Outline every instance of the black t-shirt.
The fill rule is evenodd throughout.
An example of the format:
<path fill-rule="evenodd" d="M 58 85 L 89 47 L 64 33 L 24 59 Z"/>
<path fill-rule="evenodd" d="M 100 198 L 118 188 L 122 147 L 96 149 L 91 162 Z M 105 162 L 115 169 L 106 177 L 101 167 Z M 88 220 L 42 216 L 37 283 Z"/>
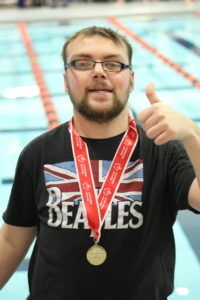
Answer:
<path fill-rule="evenodd" d="M 164 300 L 173 290 L 173 282 L 175 259 L 174 240 L 172 227 L 179 209 L 185 209 L 189 208 L 187 199 L 190 186 L 195 176 L 193 169 L 181 144 L 177 142 L 170 142 L 157 147 L 152 140 L 148 139 L 142 129 L 138 127 L 139 139 L 135 150 L 127 166 L 117 191 L 102 226 L 100 244 L 106 249 L 108 257 L 104 264 L 97 266 L 90 265 L 86 259 L 86 251 L 94 243 L 87 222 L 79 188 L 78 178 L 73 157 L 67 122 L 54 129 L 40 136 L 30 143 L 22 152 L 19 159 L 8 207 L 3 217 L 6 223 L 17 226 L 38 226 L 38 233 L 29 268 L 29 283 L 31 299 L 36 300 L 123 300 Z M 103 183 L 123 134 L 107 139 L 84 139 L 88 146 L 95 186 L 98 194 Z"/>

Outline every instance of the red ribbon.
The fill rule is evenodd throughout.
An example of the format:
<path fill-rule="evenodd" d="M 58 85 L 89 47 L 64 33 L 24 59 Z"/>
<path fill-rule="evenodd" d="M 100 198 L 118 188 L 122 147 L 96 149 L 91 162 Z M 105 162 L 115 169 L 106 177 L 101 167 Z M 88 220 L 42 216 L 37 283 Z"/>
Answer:
<path fill-rule="evenodd" d="M 79 181 L 79 185 L 87 218 L 88 220 L 88 224 L 92 231 L 96 241 L 99 241 L 100 237 L 101 228 L 103 224 L 106 214 L 111 203 L 117 190 L 129 160 L 137 144 L 138 138 L 137 128 L 135 123 L 132 117 L 129 122 L 129 126 L 118 148 L 105 180 L 101 189 L 98 198 L 97 196 L 94 183 L 87 145 L 79 135 L 76 130 L 73 124 L 73 120 L 70 121 L 69 126 L 73 152 L 76 167 Z"/>

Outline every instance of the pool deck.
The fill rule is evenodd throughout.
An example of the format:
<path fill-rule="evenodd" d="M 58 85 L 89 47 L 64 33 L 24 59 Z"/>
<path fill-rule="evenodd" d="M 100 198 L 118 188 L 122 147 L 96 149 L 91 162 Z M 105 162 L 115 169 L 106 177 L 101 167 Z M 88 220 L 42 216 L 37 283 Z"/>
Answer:
<path fill-rule="evenodd" d="M 184 1 L 180 0 L 178 1 L 157 1 L 146 3 L 139 1 L 128 2 L 124 3 L 114 2 L 76 2 L 70 2 L 67 7 L 62 7 L 60 3 L 59 7 L 53 8 L 50 6 L 19 8 L 13 5 L 0 5 L 0 24 L 11 23 L 21 21 L 29 22 L 60 21 L 65 21 L 85 19 L 96 19 L 110 16 L 123 17 L 131 17 L 149 20 L 158 16 L 171 16 L 179 14 L 195 14 L 200 12 L 200 1 L 196 4 L 186 5 Z M 4 3 L 0 1 L 0 3 Z"/>

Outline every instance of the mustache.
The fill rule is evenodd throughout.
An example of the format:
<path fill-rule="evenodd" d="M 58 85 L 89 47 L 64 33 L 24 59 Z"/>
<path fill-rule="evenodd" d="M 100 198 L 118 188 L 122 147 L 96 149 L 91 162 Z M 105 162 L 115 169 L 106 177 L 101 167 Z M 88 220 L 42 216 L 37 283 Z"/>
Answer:
<path fill-rule="evenodd" d="M 97 82 L 99 83 L 95 83 L 88 87 L 87 90 L 88 91 L 98 89 L 102 89 L 113 90 L 113 88 L 108 84 L 104 82 Z"/>

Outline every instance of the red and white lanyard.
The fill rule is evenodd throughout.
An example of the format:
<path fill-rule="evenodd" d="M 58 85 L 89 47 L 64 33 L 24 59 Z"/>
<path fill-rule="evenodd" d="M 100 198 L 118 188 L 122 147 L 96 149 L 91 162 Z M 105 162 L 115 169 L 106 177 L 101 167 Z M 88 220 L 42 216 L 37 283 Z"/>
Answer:
<path fill-rule="evenodd" d="M 127 164 L 137 144 L 138 138 L 137 128 L 135 122 L 132 117 L 129 122 L 129 126 L 117 150 L 105 180 L 101 188 L 99 195 L 97 197 L 90 161 L 87 145 L 79 135 L 74 127 L 73 120 L 70 121 L 69 126 L 69 131 L 70 133 L 74 158 L 78 176 L 80 190 L 88 222 L 88 224 L 92 231 L 94 236 L 94 239 L 98 242 L 100 238 L 101 228 L 103 224 L 106 214 L 118 188 Z"/>

